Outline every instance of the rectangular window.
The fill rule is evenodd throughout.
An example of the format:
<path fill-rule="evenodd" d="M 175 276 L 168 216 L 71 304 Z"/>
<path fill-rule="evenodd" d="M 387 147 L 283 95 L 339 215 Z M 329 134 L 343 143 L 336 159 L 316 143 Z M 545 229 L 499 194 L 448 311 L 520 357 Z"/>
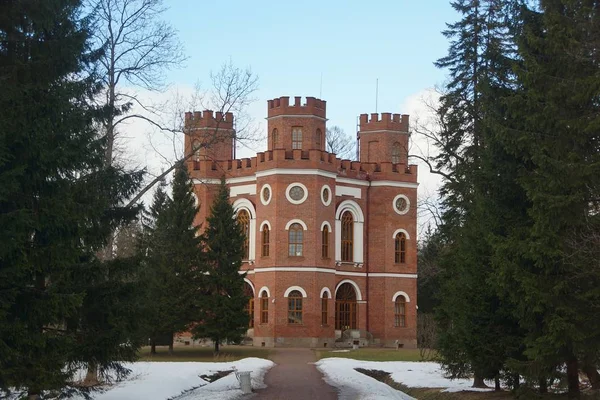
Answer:
<path fill-rule="evenodd" d="M 263 243 L 262 250 L 262 256 L 267 257 L 265 256 L 269 256 L 270 235 L 270 232 L 267 226 L 265 225 L 262 232 L 262 239 Z"/>
<path fill-rule="evenodd" d="M 288 324 L 302 324 L 302 297 L 289 297 L 288 300 Z"/>
<path fill-rule="evenodd" d="M 292 149 L 302 149 L 302 128 L 300 127 L 292 127 Z"/>
<path fill-rule="evenodd" d="M 262 297 L 261 300 L 261 324 L 265 324 L 268 323 L 268 305 L 269 301 L 268 297 Z"/>
<path fill-rule="evenodd" d="M 405 302 L 396 302 L 395 305 L 395 327 L 406 327 Z"/>
<path fill-rule="evenodd" d="M 329 230 L 327 226 L 325 226 L 322 232 L 322 258 L 326 259 L 329 258 Z"/>
<path fill-rule="evenodd" d="M 322 325 L 327 325 L 328 321 L 328 299 L 327 297 L 323 297 L 322 300 Z M 327 294 L 323 295 L 326 296 L 327 296 Z"/>

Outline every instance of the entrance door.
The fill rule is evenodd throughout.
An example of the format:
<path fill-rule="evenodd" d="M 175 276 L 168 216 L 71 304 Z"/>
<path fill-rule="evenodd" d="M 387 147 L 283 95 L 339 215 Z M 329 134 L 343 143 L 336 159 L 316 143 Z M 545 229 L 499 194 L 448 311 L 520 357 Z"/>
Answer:
<path fill-rule="evenodd" d="M 349 283 L 343 283 L 338 289 L 336 293 L 335 310 L 335 329 L 344 331 L 348 329 L 357 329 L 357 306 L 356 293 L 354 287 Z"/>

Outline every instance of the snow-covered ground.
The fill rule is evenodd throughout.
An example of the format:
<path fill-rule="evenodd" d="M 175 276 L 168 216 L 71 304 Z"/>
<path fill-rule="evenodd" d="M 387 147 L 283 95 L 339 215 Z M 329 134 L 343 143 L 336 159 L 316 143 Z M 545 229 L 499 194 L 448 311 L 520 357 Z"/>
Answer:
<path fill-rule="evenodd" d="M 216 372 L 235 369 L 239 371 L 251 371 L 252 385 L 253 389 L 265 387 L 263 380 L 266 373 L 271 367 L 275 365 L 272 361 L 258 358 L 247 358 L 233 362 L 138 362 L 125 365 L 133 371 L 127 379 L 114 385 L 103 392 L 92 395 L 95 400 L 119 400 L 130 399 L 163 400 L 171 398 L 179 400 L 193 400 L 197 399 L 226 400 L 239 398 L 242 394 L 234 372 L 212 383 L 207 382 L 200 378 L 200 375 L 211 375 Z"/>
<path fill-rule="evenodd" d="M 326 382 L 340 390 L 340 399 L 345 398 L 345 394 L 357 394 L 361 400 L 381 400 L 385 399 L 412 400 L 413 398 L 383 383 L 356 371 L 355 368 L 360 368 L 385 371 L 390 373 L 393 380 L 409 387 L 417 387 L 440 388 L 444 391 L 476 390 L 470 387 L 473 381 L 464 379 L 452 380 L 445 378 L 439 364 L 432 362 L 380 362 L 364 361 L 342 358 L 325 358 L 316 363 L 317 368 L 325 375 Z"/>

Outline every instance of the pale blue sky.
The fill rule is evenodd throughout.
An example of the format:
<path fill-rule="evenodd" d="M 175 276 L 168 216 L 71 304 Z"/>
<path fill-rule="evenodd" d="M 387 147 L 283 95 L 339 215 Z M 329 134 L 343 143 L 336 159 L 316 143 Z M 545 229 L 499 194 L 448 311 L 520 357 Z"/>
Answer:
<path fill-rule="evenodd" d="M 379 111 L 407 113 L 399 107 L 410 96 L 444 81 L 445 72 L 434 67 L 433 62 L 446 54 L 448 43 L 441 33 L 447 22 L 453 22 L 457 17 L 448 0 L 332 1 L 249 1 L 245 0 L 217 1 L 167 0 L 168 10 L 164 18 L 176 27 L 189 59 L 183 69 L 169 73 L 168 80 L 178 85 L 192 85 L 197 81 L 209 83 L 209 73 L 230 58 L 236 66 L 250 66 L 259 79 L 259 90 L 256 94 L 257 103 L 254 107 L 262 117 L 266 116 L 266 100 L 281 96 L 319 96 L 321 73 L 323 77 L 322 98 L 327 101 L 328 125 L 341 125 L 348 133 L 354 134 L 356 117 L 361 113 L 375 112 L 375 80 L 379 78 Z"/>

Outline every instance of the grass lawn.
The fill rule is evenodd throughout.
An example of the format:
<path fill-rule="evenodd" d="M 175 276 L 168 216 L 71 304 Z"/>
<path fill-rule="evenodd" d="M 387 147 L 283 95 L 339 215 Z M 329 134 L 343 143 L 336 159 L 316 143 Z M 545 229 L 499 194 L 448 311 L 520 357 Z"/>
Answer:
<path fill-rule="evenodd" d="M 362 348 L 355 350 L 351 350 L 348 352 L 336 352 L 336 350 L 315 350 L 316 356 L 318 360 L 331 357 L 346 358 L 367 361 L 426 361 L 421 358 L 419 349 L 401 349 L 379 348 Z"/>
<path fill-rule="evenodd" d="M 253 357 L 269 359 L 270 354 L 270 350 L 265 348 L 248 346 L 221 346 L 219 354 L 215 355 L 213 352 L 213 347 L 187 346 L 175 346 L 173 355 L 168 355 L 168 346 L 156 346 L 157 354 L 151 355 L 149 346 L 143 347 L 140 351 L 140 357 L 139 361 L 170 362 L 176 361 L 179 362 L 191 361 L 208 362 L 227 362 L 239 360 L 248 357 Z"/>

